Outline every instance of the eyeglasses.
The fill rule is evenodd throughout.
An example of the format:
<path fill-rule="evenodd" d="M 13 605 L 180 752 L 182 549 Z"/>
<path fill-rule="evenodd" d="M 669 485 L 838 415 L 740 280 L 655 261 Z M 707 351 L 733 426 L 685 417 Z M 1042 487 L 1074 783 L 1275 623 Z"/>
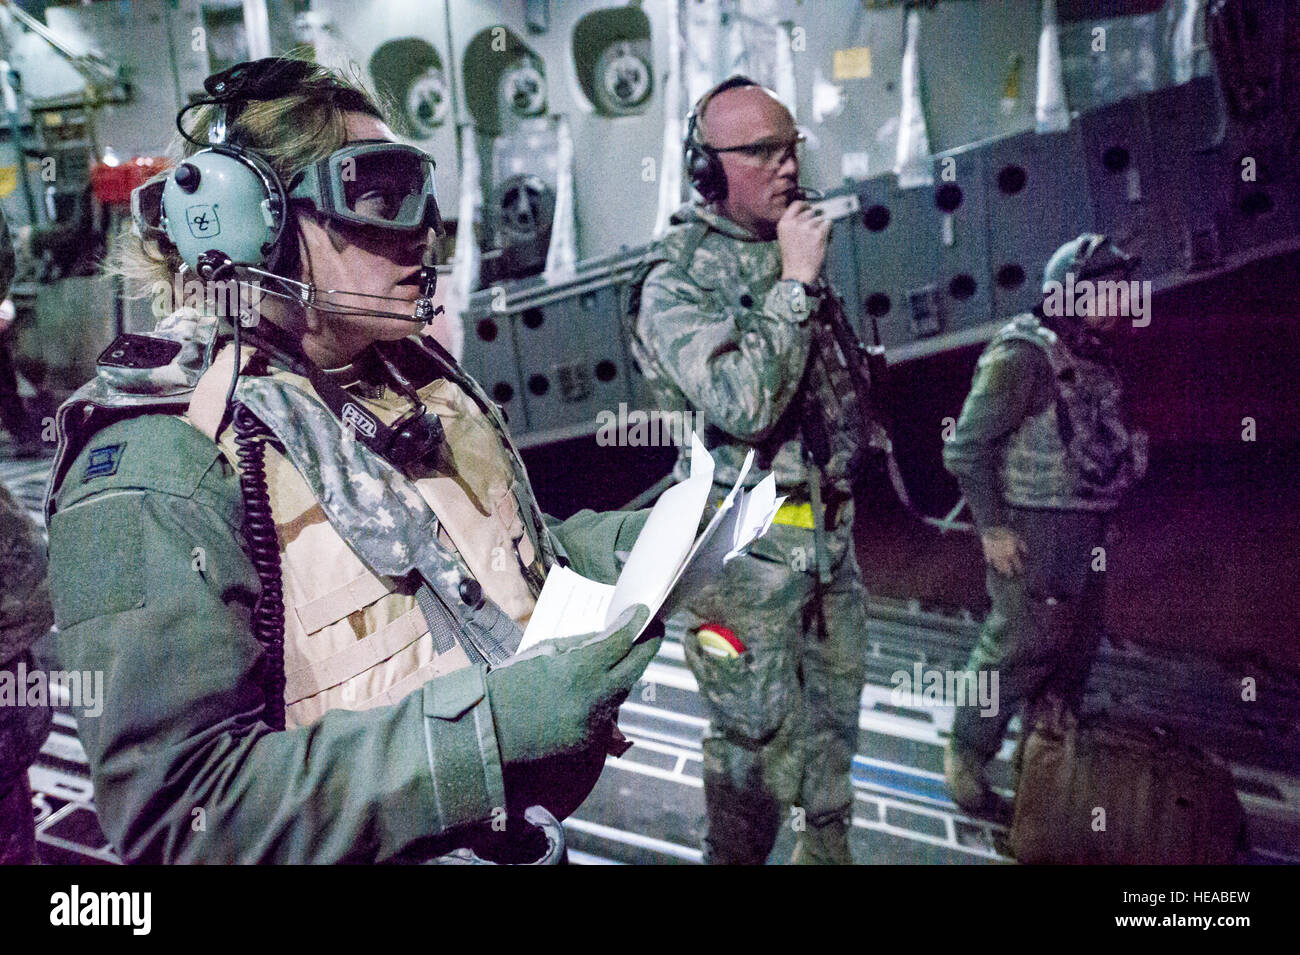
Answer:
<path fill-rule="evenodd" d="M 768 166 L 778 166 L 793 156 L 797 157 L 798 147 L 805 141 L 805 137 L 800 134 L 791 139 L 779 140 L 770 139 L 729 147 L 706 147 L 715 154 L 728 153 L 736 153 Z"/>

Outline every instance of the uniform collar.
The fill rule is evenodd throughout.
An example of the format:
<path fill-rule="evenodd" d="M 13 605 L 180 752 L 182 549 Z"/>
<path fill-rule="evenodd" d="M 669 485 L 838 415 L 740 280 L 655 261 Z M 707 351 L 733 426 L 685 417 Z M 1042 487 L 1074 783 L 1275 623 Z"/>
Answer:
<path fill-rule="evenodd" d="M 760 242 L 764 241 L 747 229 L 724 216 L 715 205 L 695 202 L 685 205 L 677 210 L 669 221 L 674 224 L 688 224 L 692 222 L 704 222 L 713 230 L 735 239 L 752 242 Z"/>
<path fill-rule="evenodd" d="M 351 362 L 340 367 L 322 369 L 323 374 L 345 390 L 364 398 L 378 399 L 384 396 L 385 386 L 379 366 L 371 351 L 367 349 Z"/>

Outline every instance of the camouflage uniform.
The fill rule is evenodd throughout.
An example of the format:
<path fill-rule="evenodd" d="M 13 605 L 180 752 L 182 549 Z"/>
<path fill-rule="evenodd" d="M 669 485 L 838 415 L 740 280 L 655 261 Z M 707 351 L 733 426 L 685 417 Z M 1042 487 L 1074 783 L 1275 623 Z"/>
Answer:
<path fill-rule="evenodd" d="M 54 618 L 45 577 L 45 557 L 37 529 L 8 492 L 0 486 L 0 678 L 19 695 L 27 688 L 18 684 L 16 670 L 30 674 L 35 668 L 31 646 L 49 630 Z M 0 702 L 0 865 L 36 862 L 32 805 L 27 770 L 48 734 L 52 715 L 46 706 L 19 705 L 17 698 Z"/>
<path fill-rule="evenodd" d="M 45 558 L 37 529 L 6 490 L 0 486 L 0 678 L 16 682 L 15 670 L 21 662 L 25 673 L 34 669 L 31 645 L 48 631 L 54 620 L 45 578 Z M 48 707 L 0 705 L 0 864 L 36 862 L 32 805 L 27 770 L 49 732 L 51 717 Z M 35 439 L 20 401 L 8 349 L 9 333 L 0 333 L 0 419 L 18 445 Z M 0 299 L 6 295 L 15 273 L 15 253 L 6 221 L 0 213 Z M 25 688 L 14 685 L 17 694 Z"/>
<path fill-rule="evenodd" d="M 1028 313 L 1013 320 L 998 333 L 982 355 L 952 439 L 944 445 L 944 464 L 957 478 L 981 533 L 992 527 L 1010 527 L 1026 544 L 1025 570 L 1012 578 L 987 568 L 987 585 L 992 605 L 966 669 L 999 672 L 997 714 L 982 715 L 977 705 L 959 707 L 954 718 L 953 747 L 982 765 L 998 753 L 1007 724 L 1022 703 L 1049 693 L 1077 706 L 1104 630 L 1104 573 L 1095 570 L 1096 548 L 1104 546 L 1108 516 L 1145 468 L 1145 435 L 1128 433 L 1120 417 L 1120 379 L 1104 352 L 1077 353 L 1064 338 Z"/>
<path fill-rule="evenodd" d="M 47 502 L 52 589 L 60 628 L 58 651 L 65 666 L 107 673 L 103 714 L 80 722 L 105 833 L 127 861 L 370 862 L 432 858 L 485 836 L 495 808 L 506 806 L 505 782 L 483 662 L 435 677 L 392 703 L 365 709 L 332 707 L 312 722 L 275 732 L 263 717 L 269 701 L 264 675 L 268 657 L 251 633 L 250 608 L 262 587 L 240 531 L 245 505 L 237 472 L 217 444 L 181 415 L 222 342 L 216 320 L 185 309 L 164 320 L 152 334 L 181 343 L 181 351 L 167 366 L 143 370 L 104 367 L 59 410 L 59 446 Z M 484 595 L 457 548 L 440 540 L 440 519 L 405 476 L 346 434 L 307 386 L 285 381 L 264 370 L 242 374 L 236 396 L 268 426 L 339 536 L 373 574 L 427 588 L 433 602 L 451 615 L 454 634 L 493 657 L 518 645 L 519 625 Z M 545 523 L 495 406 L 453 364 L 436 366 L 466 394 L 484 400 L 491 425 L 515 471 L 514 489 L 538 558 L 534 585 L 554 561 L 567 557 L 579 573 L 609 582 L 617 577 L 616 553 L 634 540 L 645 514 L 580 514 L 552 528 Z M 401 355 L 406 374 L 431 371 L 419 346 L 407 341 Z M 202 566 L 195 565 L 194 544 L 204 547 Z"/>
<path fill-rule="evenodd" d="M 704 852 L 711 863 L 764 863 L 772 848 L 787 806 L 802 807 L 795 861 L 850 863 L 847 835 L 852 810 L 851 763 L 857 745 L 859 707 L 866 660 L 865 594 L 854 552 L 850 471 L 859 451 L 855 391 L 831 359 L 836 345 L 822 324 L 808 317 L 819 305 L 799 286 L 782 282 L 779 244 L 761 240 L 704 206 L 687 206 L 673 216 L 674 227 L 652 252 L 653 265 L 643 283 L 634 349 L 662 407 L 694 409 L 715 460 L 719 489 L 733 482 L 748 451 L 755 448 L 759 469 L 771 469 L 790 503 L 768 533 L 690 605 L 692 623 L 720 623 L 732 629 L 749 650 L 737 659 L 716 658 L 702 651 L 693 626 L 685 636 L 685 654 L 712 717 L 704 746 L 704 783 L 709 820 Z M 814 436 L 821 448 L 827 567 L 820 586 L 804 447 Z M 688 469 L 684 448 L 679 473 Z"/>
<path fill-rule="evenodd" d="M 11 351 L 15 336 L 14 329 L 0 331 L 0 424 L 8 431 L 15 445 L 23 452 L 39 448 L 39 429 L 35 428 L 24 406 L 18 391 L 17 379 Z M 16 253 L 5 217 L 0 212 L 0 301 L 5 297 L 17 271 Z"/>

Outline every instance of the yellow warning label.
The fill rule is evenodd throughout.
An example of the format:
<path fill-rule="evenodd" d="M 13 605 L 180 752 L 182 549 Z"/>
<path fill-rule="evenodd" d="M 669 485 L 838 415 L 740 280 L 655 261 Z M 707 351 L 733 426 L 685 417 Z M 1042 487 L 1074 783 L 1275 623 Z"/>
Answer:
<path fill-rule="evenodd" d="M 844 80 L 866 78 L 871 77 L 871 52 L 869 47 L 852 48 L 836 50 L 833 59 L 833 79 L 837 81 Z"/>
<path fill-rule="evenodd" d="M 17 175 L 18 171 L 17 166 L 2 166 L 0 169 L 0 197 L 7 196 L 13 192 L 17 186 L 18 177 Z"/>

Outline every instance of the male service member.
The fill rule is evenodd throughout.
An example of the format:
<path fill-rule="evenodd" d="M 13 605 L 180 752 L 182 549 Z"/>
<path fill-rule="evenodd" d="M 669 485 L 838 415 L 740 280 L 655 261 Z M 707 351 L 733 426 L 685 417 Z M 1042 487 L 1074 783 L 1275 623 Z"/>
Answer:
<path fill-rule="evenodd" d="M 701 199 L 674 213 L 673 226 L 651 255 L 653 264 L 642 285 L 633 351 L 662 405 L 692 408 L 715 460 L 719 492 L 731 483 L 750 448 L 756 450 L 758 469 L 774 471 L 781 494 L 789 495 L 768 535 L 732 564 L 690 608 L 697 626 L 685 636 L 686 655 L 712 717 L 704 748 L 703 777 L 708 813 L 705 859 L 714 864 L 762 864 L 786 818 L 799 834 L 793 860 L 800 863 L 852 863 L 848 843 L 852 797 L 849 769 L 856 742 L 866 648 L 865 597 L 852 542 L 851 476 L 862 446 L 858 396 L 835 335 L 818 315 L 830 296 L 820 279 L 831 223 L 801 198 L 794 118 L 772 92 L 744 77 L 734 77 L 704 94 L 689 120 L 684 155 L 686 169 Z"/>

